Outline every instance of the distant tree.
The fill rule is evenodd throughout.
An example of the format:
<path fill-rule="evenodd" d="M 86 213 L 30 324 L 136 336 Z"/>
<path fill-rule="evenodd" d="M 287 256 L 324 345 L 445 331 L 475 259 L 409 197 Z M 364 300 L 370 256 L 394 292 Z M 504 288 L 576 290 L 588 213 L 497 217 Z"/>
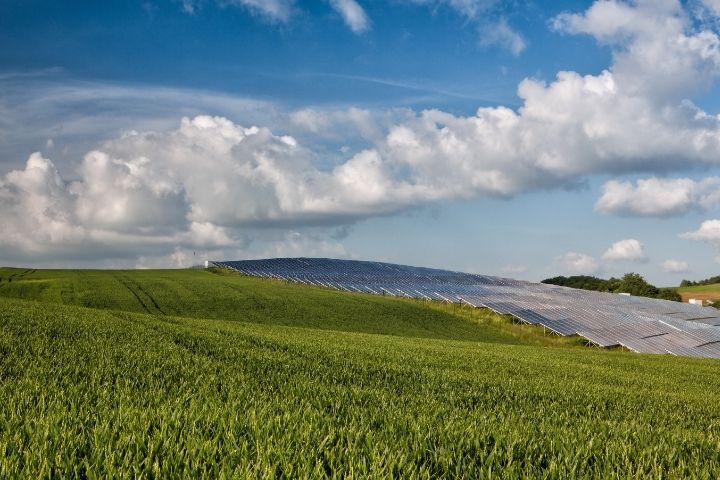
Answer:
<path fill-rule="evenodd" d="M 660 290 L 654 286 L 647 283 L 641 275 L 637 273 L 627 273 L 622 277 L 617 290 L 613 290 L 619 293 L 630 293 L 631 295 L 649 297 L 656 297 Z"/>
<path fill-rule="evenodd" d="M 591 276 L 572 276 L 568 277 L 562 276 L 555 277 L 543 280 L 542 283 L 550 284 L 574 288 L 596 291 L 619 293 L 628 293 L 632 295 L 654 298 L 659 298 L 676 301 L 681 301 L 681 298 L 675 289 L 659 289 L 645 281 L 643 277 L 636 273 L 628 273 L 619 279 L 614 277 L 607 280 Z"/>
<path fill-rule="evenodd" d="M 720 283 L 720 276 L 714 276 L 702 280 L 696 281 L 685 280 L 685 279 L 681 281 L 680 286 L 683 287 L 698 286 L 716 284 Z"/>
<path fill-rule="evenodd" d="M 589 276 L 573 276 L 567 277 L 563 276 L 559 276 L 543 280 L 542 283 L 557 285 L 588 290 L 600 291 L 604 291 L 606 281 L 597 277 Z"/>
<path fill-rule="evenodd" d="M 612 277 L 606 281 L 606 289 L 603 291 L 612 292 L 621 292 L 621 280 L 617 278 L 613 277 Z"/>
<path fill-rule="evenodd" d="M 682 302 L 682 296 L 678 293 L 676 289 L 672 288 L 660 288 L 656 298 L 673 301 Z"/>

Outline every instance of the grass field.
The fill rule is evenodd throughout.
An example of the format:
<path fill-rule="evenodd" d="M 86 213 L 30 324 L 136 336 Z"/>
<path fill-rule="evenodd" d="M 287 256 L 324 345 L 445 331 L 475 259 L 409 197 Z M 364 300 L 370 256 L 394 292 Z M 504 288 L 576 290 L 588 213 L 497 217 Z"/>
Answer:
<path fill-rule="evenodd" d="M 720 299 L 720 284 L 713 284 L 709 285 L 704 285 L 688 287 L 679 287 L 677 290 L 680 294 L 685 302 L 692 298 L 704 300 L 716 301 Z"/>
<path fill-rule="evenodd" d="M 205 271 L 43 271 L 2 269 L 0 285 L 0 477 L 289 478 L 327 477 L 380 478 L 546 478 L 597 477 L 716 478 L 720 472 L 720 381 L 718 361 L 635 354 L 581 347 L 576 340 L 544 336 L 539 329 L 515 325 L 490 313 L 445 305 L 344 293 Z"/>

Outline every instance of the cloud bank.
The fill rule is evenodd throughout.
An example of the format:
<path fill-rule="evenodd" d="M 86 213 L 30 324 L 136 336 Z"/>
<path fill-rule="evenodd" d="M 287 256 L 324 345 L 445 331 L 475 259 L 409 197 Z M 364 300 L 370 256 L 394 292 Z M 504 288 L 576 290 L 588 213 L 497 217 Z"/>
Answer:
<path fill-rule="evenodd" d="M 688 99 L 715 83 L 720 72 L 720 39 L 713 31 L 697 26 L 678 1 L 644 2 L 596 1 L 586 12 L 561 14 L 552 23 L 559 33 L 589 35 L 613 50 L 612 66 L 594 76 L 561 70 L 550 83 L 528 77 L 517 88 L 522 105 L 517 111 L 503 106 L 478 109 L 474 116 L 459 116 L 433 109 L 407 113 L 388 126 L 379 127 L 361 109 L 350 109 L 340 116 L 304 109 L 295 113 L 289 121 L 322 138 L 341 117 L 360 131 L 367 146 L 345 154 L 339 161 L 325 162 L 324 152 L 283 133 L 260 126 L 242 126 L 224 117 L 202 115 L 184 118 L 176 129 L 132 131 L 91 150 L 78 162 L 74 178 L 64 179 L 49 159 L 34 153 L 24 167 L 0 177 L 0 218 L 9 233 L 0 238 L 2 249 L 16 254 L 86 252 L 102 247 L 105 255 L 127 254 L 140 246 L 169 255 L 177 248 L 227 248 L 248 242 L 249 230 L 346 225 L 363 218 L 389 214 L 443 200 L 482 197 L 507 197 L 529 191 L 575 187 L 589 175 L 680 170 L 699 165 L 717 165 L 720 142 L 720 119 L 698 108 Z M 600 212 L 668 216 L 716 201 L 713 191 L 718 179 L 701 182 L 653 179 L 631 184 L 609 181 L 597 208 Z M 563 260 L 580 271 L 592 272 L 599 267 L 593 258 L 576 254 Z M 625 244 L 610 249 L 605 258 L 638 260 L 636 245 Z M 486 2 L 442 2 L 471 16 L 486 6 Z M 354 23 L 352 2 L 333 3 Z M 293 2 L 262 3 L 267 12 L 278 12 Z M 262 2 L 242 1 L 243 6 L 254 8 Z M 659 192 L 664 189 L 672 193 L 663 199 Z"/>
<path fill-rule="evenodd" d="M 622 216 L 644 216 L 665 217 L 682 215 L 691 211 L 704 211 L 720 205 L 720 177 L 710 177 L 697 182 L 687 178 L 665 179 L 657 178 L 639 179 L 634 186 L 631 182 L 624 182 L 613 180 L 606 183 L 602 188 L 603 192 L 595 207 L 596 211 L 606 214 L 612 214 Z"/>

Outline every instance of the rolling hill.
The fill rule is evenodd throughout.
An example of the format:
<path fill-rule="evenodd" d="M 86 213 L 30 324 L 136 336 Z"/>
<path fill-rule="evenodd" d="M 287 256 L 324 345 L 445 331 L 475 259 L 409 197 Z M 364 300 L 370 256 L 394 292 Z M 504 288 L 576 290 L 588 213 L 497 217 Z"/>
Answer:
<path fill-rule="evenodd" d="M 708 285 L 704 285 L 684 287 L 679 287 L 677 290 L 682 297 L 683 301 L 687 302 L 690 299 L 696 299 L 714 301 L 720 300 L 720 284 L 710 284 Z"/>
<path fill-rule="evenodd" d="M 598 477 L 715 477 L 720 471 L 720 379 L 716 360 L 643 355 L 578 346 L 576 341 L 543 335 L 541 329 L 517 325 L 485 311 L 424 302 L 346 293 L 210 271 L 70 271 L 2 269 L 0 285 L 0 477 L 185 477 L 290 478 L 355 477 L 359 478 Z"/>

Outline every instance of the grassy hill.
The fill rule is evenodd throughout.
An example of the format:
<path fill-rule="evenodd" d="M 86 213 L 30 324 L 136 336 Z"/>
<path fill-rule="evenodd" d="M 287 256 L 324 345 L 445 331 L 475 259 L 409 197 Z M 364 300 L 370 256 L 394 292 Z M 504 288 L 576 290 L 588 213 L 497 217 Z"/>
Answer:
<path fill-rule="evenodd" d="M 45 270 L 0 268 L 0 297 L 15 298 L 100 309 L 142 313 L 151 315 L 230 320 L 265 324 L 308 327 L 322 329 L 407 336 L 464 340 L 567 345 L 578 344 L 577 340 L 537 336 L 537 328 L 514 325 L 491 312 L 427 302 L 363 294 L 348 294 L 321 288 L 250 277 L 223 270 Z"/>
<path fill-rule="evenodd" d="M 0 285 L 0 477 L 157 477 L 315 478 L 328 476 L 366 478 L 543 477 L 716 477 L 720 470 L 720 382 L 717 361 L 636 354 L 580 347 L 483 312 L 406 300 L 343 293 L 207 271 L 42 271 L 2 269 Z"/>
<path fill-rule="evenodd" d="M 692 298 L 698 299 L 715 301 L 720 300 L 720 284 L 711 284 L 709 285 L 705 285 L 685 287 L 681 287 L 677 288 L 678 293 L 680 293 L 684 302 Z"/>

